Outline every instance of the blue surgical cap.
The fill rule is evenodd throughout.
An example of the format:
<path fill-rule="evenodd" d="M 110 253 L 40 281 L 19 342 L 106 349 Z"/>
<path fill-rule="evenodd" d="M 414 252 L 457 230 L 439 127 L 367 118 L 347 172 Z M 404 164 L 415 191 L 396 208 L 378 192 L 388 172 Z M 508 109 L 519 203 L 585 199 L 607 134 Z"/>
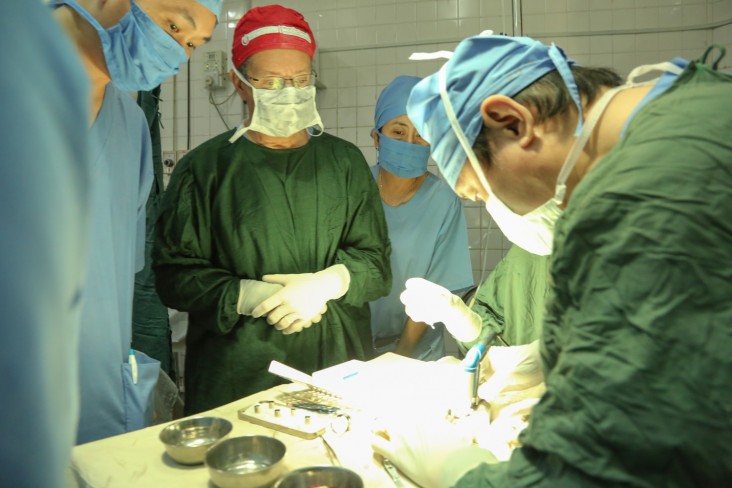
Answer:
<path fill-rule="evenodd" d="M 374 128 L 378 130 L 391 120 L 407 113 L 407 100 L 412 89 L 423 78 L 415 76 L 403 76 L 397 77 L 382 90 L 377 100 L 375 110 L 375 124 Z"/>
<path fill-rule="evenodd" d="M 195 0 L 199 3 L 208 9 L 216 15 L 217 21 L 220 21 L 220 17 L 221 7 L 224 0 Z"/>
<path fill-rule="evenodd" d="M 579 93 L 569 67 L 573 63 L 558 46 L 548 46 L 528 37 L 511 37 L 499 35 L 482 34 L 462 40 L 452 56 L 440 70 L 444 70 L 446 91 L 458 122 L 464 133 L 468 144 L 472 147 L 483 125 L 480 106 L 487 97 L 498 94 L 512 97 L 551 71 L 558 70 L 579 110 L 578 134 L 581 129 L 582 115 Z M 440 92 L 439 72 L 426 77 L 414 87 L 407 103 L 407 113 L 420 135 L 430 143 L 433 158 L 442 174 L 453 189 L 467 156 L 451 126 Z"/>

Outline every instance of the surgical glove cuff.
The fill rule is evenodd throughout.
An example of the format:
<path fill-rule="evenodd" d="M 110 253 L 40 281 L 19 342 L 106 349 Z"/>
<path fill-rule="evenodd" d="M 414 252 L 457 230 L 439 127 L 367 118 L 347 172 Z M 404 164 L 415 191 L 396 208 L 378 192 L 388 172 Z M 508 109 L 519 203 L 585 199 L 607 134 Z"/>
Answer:
<path fill-rule="evenodd" d="M 480 335 L 482 328 L 482 320 L 480 316 L 464 304 L 458 297 L 453 295 L 454 299 L 460 300 L 460 303 L 454 303 L 449 314 L 445 317 L 444 324 L 450 333 L 457 341 L 465 343 L 475 341 Z"/>
<path fill-rule="evenodd" d="M 342 264 L 336 264 L 314 274 L 318 282 L 319 287 L 323 294 L 328 300 L 341 298 L 348 291 L 350 284 L 350 274 L 346 266 Z"/>
<path fill-rule="evenodd" d="M 240 286 L 239 295 L 237 303 L 237 312 L 242 315 L 251 315 L 254 308 L 282 288 L 282 285 L 263 282 L 263 281 L 244 279 L 240 279 Z"/>

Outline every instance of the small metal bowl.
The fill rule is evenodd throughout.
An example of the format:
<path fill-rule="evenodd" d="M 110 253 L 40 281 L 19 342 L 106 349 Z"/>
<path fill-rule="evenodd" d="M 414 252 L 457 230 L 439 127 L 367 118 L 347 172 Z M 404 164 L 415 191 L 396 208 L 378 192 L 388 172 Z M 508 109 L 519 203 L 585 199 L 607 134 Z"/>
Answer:
<path fill-rule="evenodd" d="M 159 434 L 159 438 L 165 446 L 167 454 L 175 461 L 181 464 L 190 465 L 203 463 L 207 450 L 217 442 L 225 438 L 232 430 L 232 423 L 225 419 L 216 417 L 194 417 L 173 423 L 165 427 Z"/>
<path fill-rule="evenodd" d="M 230 438 L 217 444 L 206 453 L 205 463 L 208 468 L 211 481 L 220 488 L 256 488 L 270 486 L 281 475 L 286 448 L 285 444 L 279 440 L 272 437 L 261 435 L 251 435 Z"/>
<path fill-rule="evenodd" d="M 314 466 L 297 469 L 287 474 L 275 483 L 274 488 L 308 488 L 312 487 L 333 488 L 363 488 L 364 484 L 360 476 L 351 470 L 342 467 L 334 466 Z"/>

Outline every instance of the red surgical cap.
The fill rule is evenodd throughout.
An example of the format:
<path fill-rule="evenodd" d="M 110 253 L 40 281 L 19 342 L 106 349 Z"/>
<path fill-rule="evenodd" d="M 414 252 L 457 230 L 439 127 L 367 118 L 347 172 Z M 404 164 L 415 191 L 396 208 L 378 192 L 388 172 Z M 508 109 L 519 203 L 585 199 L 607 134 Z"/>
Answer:
<path fill-rule="evenodd" d="M 236 25 L 232 49 L 232 61 L 237 68 L 252 55 L 263 50 L 274 49 L 294 49 L 306 52 L 312 58 L 317 47 L 311 30 L 301 13 L 279 5 L 268 5 L 249 9 Z"/>

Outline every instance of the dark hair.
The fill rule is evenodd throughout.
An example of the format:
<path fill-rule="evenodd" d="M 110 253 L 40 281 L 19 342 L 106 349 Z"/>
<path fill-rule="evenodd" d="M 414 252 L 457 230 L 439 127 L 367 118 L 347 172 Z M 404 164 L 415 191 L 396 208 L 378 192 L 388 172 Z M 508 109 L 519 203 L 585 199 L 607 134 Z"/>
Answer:
<path fill-rule="evenodd" d="M 238 70 L 242 75 L 246 73 L 250 64 L 251 56 L 250 56 L 237 67 Z"/>
<path fill-rule="evenodd" d="M 549 118 L 566 113 L 574 107 L 574 102 L 559 73 L 555 70 L 545 75 L 524 89 L 512 98 L 517 102 L 525 106 L 536 108 L 539 122 Z M 584 106 L 595 100 L 598 90 L 602 87 L 615 87 L 623 83 L 622 79 L 614 70 L 607 68 L 582 67 L 574 65 L 570 67 Z M 490 145 L 490 130 L 484 124 L 474 143 L 473 148 L 480 163 L 490 166 L 492 161 Z"/>

